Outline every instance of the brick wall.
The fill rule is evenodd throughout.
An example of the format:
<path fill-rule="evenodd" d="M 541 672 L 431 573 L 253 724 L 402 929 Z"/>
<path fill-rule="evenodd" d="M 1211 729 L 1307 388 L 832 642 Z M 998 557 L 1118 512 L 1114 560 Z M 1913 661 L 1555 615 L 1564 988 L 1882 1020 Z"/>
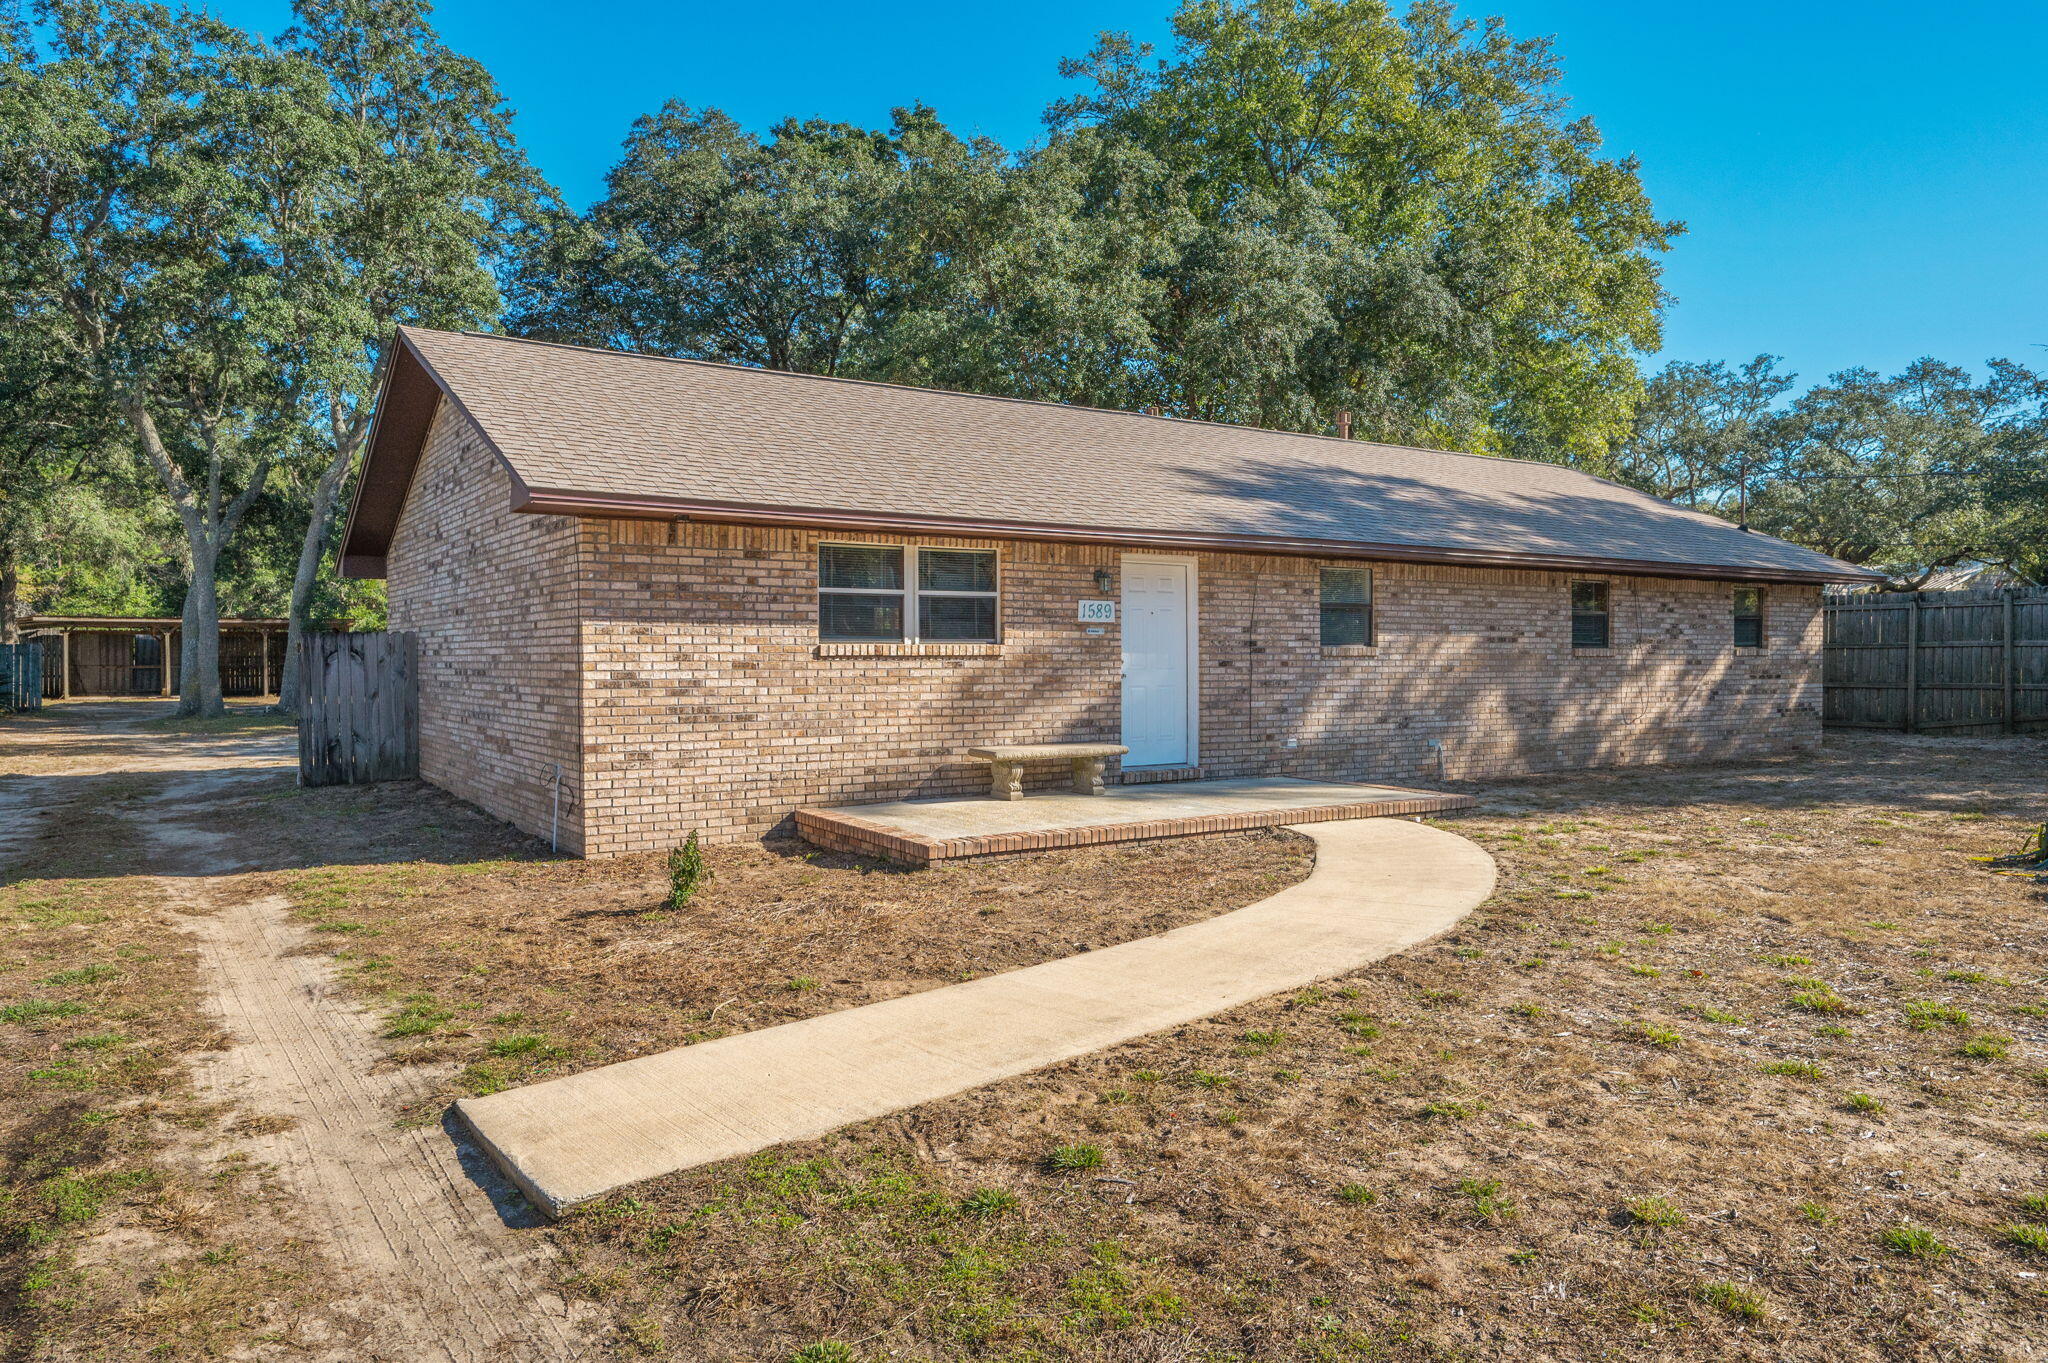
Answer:
<path fill-rule="evenodd" d="M 511 479 L 469 422 L 444 401 L 433 423 L 388 555 L 389 626 L 420 634 L 421 777 L 540 837 L 548 837 L 554 815 L 555 767 L 562 764 L 561 847 L 572 852 L 581 848 L 581 813 L 576 804 L 579 700 L 575 579 L 580 528 L 572 518 L 510 514 Z"/>
<path fill-rule="evenodd" d="M 785 821 L 794 807 L 973 792 L 983 788 L 986 769 L 957 755 L 973 743 L 1117 739 L 1120 655 L 1116 627 L 1091 637 L 1074 619 L 1076 599 L 1097 595 L 1091 573 L 1119 562 L 1115 548 L 918 537 L 920 545 L 998 548 L 1004 583 L 1001 645 L 821 645 L 816 641 L 815 557 L 820 540 L 910 543 L 905 537 L 590 519 L 579 524 L 587 853 L 595 855 L 670 847 L 693 827 L 718 840 L 756 835 Z M 1197 560 L 1201 666 L 1201 763 L 1205 776 L 1273 774 L 1418 783 L 1584 766 L 1730 757 L 1807 748 L 1819 741 L 1819 590 L 1771 587 L 1766 648 L 1737 654 L 1730 645 L 1729 584 L 1609 576 L 1613 646 L 1598 652 L 1569 647 L 1568 574 L 1375 564 L 1376 642 L 1370 649 L 1324 650 L 1318 642 L 1318 562 L 1278 556 L 1200 555 Z M 1064 772 L 1048 765 L 1033 784 L 1058 784 Z"/>

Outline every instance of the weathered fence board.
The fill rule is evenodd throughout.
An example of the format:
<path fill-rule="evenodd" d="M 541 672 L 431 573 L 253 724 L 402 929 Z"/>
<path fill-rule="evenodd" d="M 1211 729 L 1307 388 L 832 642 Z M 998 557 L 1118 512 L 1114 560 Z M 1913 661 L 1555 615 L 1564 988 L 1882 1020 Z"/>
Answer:
<path fill-rule="evenodd" d="M 43 697 L 43 649 L 40 643 L 24 641 L 16 644 L 0 644 L 0 710 L 32 710 L 41 708 Z"/>
<path fill-rule="evenodd" d="M 412 633 L 308 633 L 302 639 L 299 741 L 301 783 L 307 785 L 360 783 L 413 777 L 418 767 L 417 638 Z"/>
<path fill-rule="evenodd" d="M 1824 602 L 1824 722 L 1831 727 L 1967 733 L 2015 732 L 2048 726 L 2048 588 L 1830 595 Z"/>

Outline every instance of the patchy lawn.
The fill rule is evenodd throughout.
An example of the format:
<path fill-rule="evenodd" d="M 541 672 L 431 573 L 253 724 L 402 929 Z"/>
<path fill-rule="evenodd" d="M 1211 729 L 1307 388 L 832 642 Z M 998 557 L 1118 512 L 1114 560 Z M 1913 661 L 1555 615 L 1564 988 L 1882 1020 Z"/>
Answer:
<path fill-rule="evenodd" d="M 1921 742 L 1884 735 L 1833 739 L 1819 757 L 1704 769 L 1578 775 L 1483 786 L 1484 808 L 1441 820 L 1500 859 L 1501 893 L 1445 939 L 1325 985 L 811 1142 L 637 1186 L 540 1231 L 559 1249 L 565 1286 L 613 1314 L 623 1356 L 774 1363 L 867 1360 L 1823 1359 L 2032 1358 L 2048 1332 L 2048 962 L 2042 886 L 1975 860 L 2015 849 L 2048 800 L 2048 740 Z M 442 1089 L 394 1122 L 436 1121 L 440 1100 L 1139 937 L 1252 901 L 1306 873 L 1305 843 L 1284 833 L 1070 852 L 908 872 L 796 847 L 713 848 L 711 884 L 688 910 L 666 911 L 658 861 L 561 862 L 448 798 L 414 784 L 302 791 L 283 774 L 220 795 L 214 824 L 247 868 L 209 882 L 214 897 L 286 893 L 351 988 L 385 1014 L 393 1062 L 424 1065 Z M 261 1172 L 193 1161 L 179 1140 L 228 1120 L 192 1106 L 178 1057 L 210 1042 L 194 1008 L 190 955 L 161 931 L 170 883 L 85 800 L 61 844 L 0 893 L 0 1081 L 7 1177 L 0 1201 L 23 1357 L 285 1354 L 261 1343 L 321 1291 L 305 1247 L 266 1238 L 236 1208 L 263 1205 Z M 149 1237 L 148 1276 L 117 1271 L 135 1237 Z"/>
<path fill-rule="evenodd" d="M 670 910 L 663 859 L 425 861 L 293 871 L 253 888 L 284 892 L 317 934 L 328 937 L 353 987 L 391 1007 L 394 1057 L 402 1063 L 456 1062 L 445 1083 L 415 1114 L 434 1121 L 450 1099 L 939 986 L 1143 937 L 1253 902 L 1307 876 L 1313 845 L 1277 828 L 1213 839 L 1077 849 L 1026 859 L 942 864 L 921 872 L 794 842 L 706 849 L 711 877 L 686 909 Z"/>
<path fill-rule="evenodd" d="M 1880 736 L 1833 740 L 1821 757 L 1700 770 L 1579 775 L 1488 786 L 1486 808 L 1442 822 L 1493 851 L 1504 874 L 1498 898 L 1437 944 L 1322 986 L 806 1144 L 650 1183 L 574 1213 L 553 1231 L 580 1290 L 607 1304 L 641 1353 L 692 1359 L 1293 1359 L 1526 1357 L 2021 1358 L 2042 1338 L 2048 1262 L 2048 1084 L 2040 887 L 1972 859 L 2014 849 L 2040 814 L 2048 745 L 2032 740 L 1935 744 Z M 396 1055 L 460 1061 L 452 1084 L 472 1090 L 921 988 L 1147 932 L 1256 897 L 1301 873 L 1293 843 L 1271 836 L 1008 860 L 911 874 L 757 849 L 716 849 L 714 890 L 681 916 L 653 910 L 662 886 L 654 864 L 432 866 L 310 871 L 285 878 L 365 988 L 391 1005 Z"/>
<path fill-rule="evenodd" d="M 0 1350 L 8 1358 L 218 1358 L 263 1333 L 289 1338 L 292 1308 L 313 1295 L 305 1250 L 282 1233 L 268 1206 L 261 1171 L 231 1151 L 201 1154 L 198 1137 L 223 1122 L 224 1113 L 195 1100 L 186 1061 L 221 1042 L 203 1010 L 192 952 L 165 922 L 184 908 L 171 884 L 142 875 L 134 828 L 120 813 L 156 795 L 168 777 L 108 776 L 68 795 L 61 837 L 45 839 L 0 885 L 0 1302 Z M 152 1271 L 140 1275 L 123 1266 L 130 1256 L 146 1256 Z"/>

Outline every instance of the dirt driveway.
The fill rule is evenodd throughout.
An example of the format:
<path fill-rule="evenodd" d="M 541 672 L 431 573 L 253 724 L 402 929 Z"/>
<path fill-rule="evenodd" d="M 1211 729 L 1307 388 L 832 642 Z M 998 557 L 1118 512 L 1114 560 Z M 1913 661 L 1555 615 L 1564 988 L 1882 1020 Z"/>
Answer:
<path fill-rule="evenodd" d="M 121 1029 L 27 1047 L 8 1087 L 12 1183 L 31 1210 L 47 1201 L 55 1225 L 83 1220 L 82 1196 L 104 1223 L 65 1256 L 35 1255 L 48 1226 L 11 1226 L 12 1280 L 26 1324 L 10 1357 L 209 1355 L 233 1332 L 258 1340 L 233 1356 L 338 1359 L 550 1360 L 589 1357 L 601 1346 L 578 1312 L 552 1292 L 548 1245 L 523 1231 L 533 1218 L 477 1156 L 435 1125 L 398 1126 L 393 1116 L 438 1080 L 432 1066 L 384 1066 L 383 1023 L 336 992 L 332 960 L 308 949 L 308 934 L 280 899 L 249 884 L 253 873 L 323 862 L 350 847 L 270 835 L 256 808 L 297 794 L 292 730 L 251 710 L 211 724 L 179 726 L 163 702 L 58 704 L 0 727 L 0 877 L 16 929 L 7 994 L 60 963 L 5 1014 L 44 1035 L 75 1018 L 119 1023 Z M 104 1185 L 77 1190 L 76 1164 L 50 1175 L 37 1147 L 66 1146 L 79 1126 L 109 1123 L 75 1094 L 121 1115 L 126 1135 L 99 1142 Z"/>

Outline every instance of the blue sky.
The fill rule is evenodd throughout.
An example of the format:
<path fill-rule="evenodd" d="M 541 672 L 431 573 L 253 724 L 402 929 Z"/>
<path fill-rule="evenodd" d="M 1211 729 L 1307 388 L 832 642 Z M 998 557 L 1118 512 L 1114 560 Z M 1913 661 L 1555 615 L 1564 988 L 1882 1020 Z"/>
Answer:
<path fill-rule="evenodd" d="M 1678 301 L 1668 314 L 1665 357 L 1737 360 L 1771 350 L 1809 381 L 1854 364 L 1891 370 L 1924 353 L 1976 368 L 1990 355 L 2048 367 L 2048 3 L 2032 1 L 1777 0 L 1776 4 L 1650 5 L 1634 0 L 1499 0 L 1470 12 L 1502 14 L 1518 35 L 1554 34 L 1576 110 L 1597 119 L 1613 151 L 1637 154 L 1658 210 L 1690 227 L 1667 257 L 1667 285 Z M 579 206 L 595 194 L 631 120 L 669 97 L 722 108 L 753 127 L 793 114 L 881 125 L 891 107 L 922 99 L 956 127 L 1018 145 L 1039 136 L 1038 112 L 1062 89 L 1057 60 L 1084 52 L 1099 29 L 1163 39 L 1170 0 L 1046 0 L 1023 6 L 900 1 L 887 7 L 840 3 L 673 4 L 644 0 L 440 0 L 435 20 L 450 44 L 488 64 L 519 114 L 518 131 L 533 158 Z M 287 23 L 285 0 L 211 0 L 218 16 L 271 32 Z"/>

